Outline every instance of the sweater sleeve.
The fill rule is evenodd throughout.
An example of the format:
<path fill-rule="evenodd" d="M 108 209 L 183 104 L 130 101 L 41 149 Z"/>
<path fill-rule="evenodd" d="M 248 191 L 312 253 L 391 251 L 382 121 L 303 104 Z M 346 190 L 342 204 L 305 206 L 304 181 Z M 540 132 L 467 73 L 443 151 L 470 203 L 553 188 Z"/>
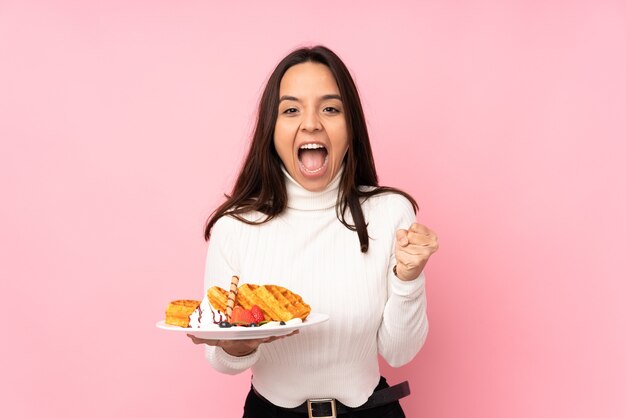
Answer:
<path fill-rule="evenodd" d="M 222 217 L 213 226 L 207 252 L 204 281 L 204 294 L 211 287 L 216 285 L 226 289 L 230 289 L 230 280 L 233 275 L 239 275 L 240 270 L 237 255 L 241 253 L 236 248 L 236 239 L 241 232 L 239 221 L 228 217 Z M 239 357 L 229 355 L 220 347 L 206 346 L 205 355 L 207 360 L 215 370 L 227 374 L 237 374 L 246 370 L 256 363 L 259 357 L 259 349 L 247 356 Z"/>
<path fill-rule="evenodd" d="M 396 265 L 395 248 L 395 234 L 398 229 L 406 229 L 414 222 L 415 216 L 411 205 L 405 198 L 395 195 L 392 200 L 393 204 L 388 205 L 389 211 L 389 219 L 394 221 L 391 226 L 393 236 L 390 252 L 389 263 L 387 271 L 388 297 L 384 308 L 382 321 L 378 330 L 378 351 L 389 364 L 394 367 L 399 367 L 412 360 L 424 344 L 428 330 L 428 323 L 426 311 L 425 277 L 423 272 L 413 281 L 403 281 L 396 277 L 392 269 Z"/>

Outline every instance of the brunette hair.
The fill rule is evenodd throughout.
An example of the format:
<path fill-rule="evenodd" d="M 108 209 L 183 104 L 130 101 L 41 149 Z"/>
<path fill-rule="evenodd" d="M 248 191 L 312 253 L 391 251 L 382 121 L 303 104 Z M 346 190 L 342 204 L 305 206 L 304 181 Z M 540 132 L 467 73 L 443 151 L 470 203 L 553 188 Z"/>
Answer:
<path fill-rule="evenodd" d="M 259 103 L 256 125 L 250 147 L 231 194 L 226 196 L 227 200 L 214 211 L 207 221 L 205 229 L 205 239 L 209 240 L 212 227 L 218 219 L 224 216 L 231 216 L 247 224 L 261 224 L 269 221 L 282 212 L 287 206 L 287 197 L 284 174 L 281 169 L 281 160 L 274 146 L 274 132 L 278 111 L 280 83 L 285 72 L 293 66 L 307 62 L 319 63 L 328 67 L 333 75 L 336 82 L 342 99 L 348 133 L 349 146 L 344 161 L 344 169 L 340 183 L 336 209 L 338 219 L 349 229 L 357 232 L 362 253 L 367 252 L 369 244 L 366 224 L 360 202 L 378 194 L 389 192 L 401 194 L 410 201 L 416 212 L 418 208 L 417 203 L 410 195 L 398 189 L 379 185 L 366 124 L 357 88 L 346 66 L 334 52 L 323 46 L 297 49 L 282 59 L 269 77 Z M 266 216 L 258 222 L 245 219 L 242 215 L 252 211 L 262 212 Z M 354 224 L 349 224 L 346 220 L 346 212 L 349 208 Z"/>

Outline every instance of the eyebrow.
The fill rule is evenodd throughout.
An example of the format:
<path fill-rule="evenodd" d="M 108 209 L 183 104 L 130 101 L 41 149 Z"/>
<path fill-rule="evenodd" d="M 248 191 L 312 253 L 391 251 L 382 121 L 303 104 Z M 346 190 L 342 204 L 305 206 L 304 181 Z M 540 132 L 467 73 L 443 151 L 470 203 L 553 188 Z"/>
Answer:
<path fill-rule="evenodd" d="M 336 99 L 342 101 L 341 96 L 337 94 L 328 94 L 326 95 L 321 96 L 321 100 L 325 100 Z M 296 97 L 294 96 L 284 95 L 280 97 L 279 102 L 279 103 L 285 100 L 287 100 L 299 102 L 300 100 Z"/>

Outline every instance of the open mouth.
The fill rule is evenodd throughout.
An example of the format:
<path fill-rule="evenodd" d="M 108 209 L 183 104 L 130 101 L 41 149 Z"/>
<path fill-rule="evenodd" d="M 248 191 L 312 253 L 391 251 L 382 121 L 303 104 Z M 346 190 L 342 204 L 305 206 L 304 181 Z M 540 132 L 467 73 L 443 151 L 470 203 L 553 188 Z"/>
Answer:
<path fill-rule="evenodd" d="M 323 145 L 315 143 L 302 144 L 298 150 L 298 160 L 303 171 L 307 174 L 313 175 L 319 173 L 325 167 L 328 160 L 328 152 Z"/>

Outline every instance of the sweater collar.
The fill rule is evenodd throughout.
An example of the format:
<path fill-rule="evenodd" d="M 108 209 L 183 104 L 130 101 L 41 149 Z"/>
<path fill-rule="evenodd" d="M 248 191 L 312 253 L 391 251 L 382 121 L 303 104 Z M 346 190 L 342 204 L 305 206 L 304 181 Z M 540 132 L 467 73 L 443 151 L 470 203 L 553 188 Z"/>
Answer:
<path fill-rule="evenodd" d="M 339 186 L 343 171 L 342 165 L 335 177 L 324 190 L 317 192 L 310 191 L 301 186 L 296 180 L 292 178 L 285 168 L 281 164 L 281 168 L 286 178 L 286 188 L 288 200 L 287 205 L 288 208 L 300 210 L 319 210 L 333 208 L 336 206 L 339 190 Z"/>

